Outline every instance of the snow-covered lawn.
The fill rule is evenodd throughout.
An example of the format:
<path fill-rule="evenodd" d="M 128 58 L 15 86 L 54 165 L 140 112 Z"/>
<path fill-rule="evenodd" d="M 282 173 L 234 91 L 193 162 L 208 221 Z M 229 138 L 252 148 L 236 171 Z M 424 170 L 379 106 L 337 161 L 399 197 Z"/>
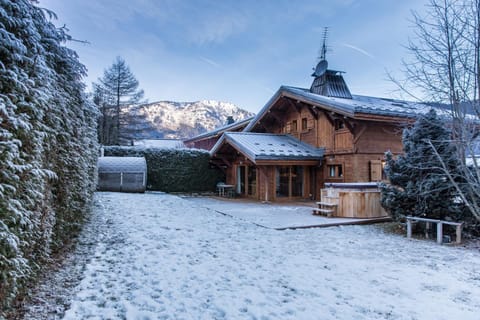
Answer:
<path fill-rule="evenodd" d="M 458 247 L 440 246 L 430 241 L 408 240 L 401 236 L 384 233 L 380 226 L 353 226 L 277 231 L 224 215 L 206 207 L 205 203 L 159 193 L 133 194 L 97 193 L 95 249 L 83 272 L 83 278 L 74 291 L 70 308 L 65 315 L 65 319 L 480 319 L 480 255 L 478 251 Z M 252 205 L 252 211 L 262 210 L 260 205 Z M 104 227 L 98 229 L 100 219 Z"/>

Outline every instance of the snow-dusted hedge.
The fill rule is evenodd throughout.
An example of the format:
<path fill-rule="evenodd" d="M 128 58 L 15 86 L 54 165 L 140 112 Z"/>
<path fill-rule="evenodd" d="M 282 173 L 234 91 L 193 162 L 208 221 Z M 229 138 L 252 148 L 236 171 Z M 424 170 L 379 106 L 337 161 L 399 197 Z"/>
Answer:
<path fill-rule="evenodd" d="M 63 45 L 69 38 L 64 29 L 58 29 L 49 21 L 51 13 L 37 7 L 29 0 L 0 0 L 0 318 L 2 318 L 16 296 L 41 267 L 43 262 L 48 259 L 52 251 L 63 246 L 81 226 L 95 186 L 96 142 L 96 112 L 86 100 L 81 79 L 85 74 L 85 67 L 78 62 L 76 53 Z"/>
<path fill-rule="evenodd" d="M 147 163 L 147 189 L 168 192 L 191 192 L 214 191 L 217 183 L 225 180 L 223 175 L 218 169 L 210 167 L 209 160 L 209 154 L 207 151 L 195 149 L 163 149 L 132 147 L 122 147 L 110 146 L 105 148 L 105 156 L 145 156 Z"/>

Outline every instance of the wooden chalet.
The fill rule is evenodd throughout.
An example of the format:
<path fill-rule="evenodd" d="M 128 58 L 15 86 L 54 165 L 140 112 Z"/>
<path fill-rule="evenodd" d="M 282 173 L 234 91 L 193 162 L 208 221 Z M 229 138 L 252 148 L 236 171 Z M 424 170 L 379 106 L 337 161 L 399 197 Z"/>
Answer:
<path fill-rule="evenodd" d="M 282 86 L 255 117 L 248 122 L 241 132 L 229 132 L 225 129 L 211 149 L 211 162 L 223 169 L 226 174 L 226 184 L 233 185 L 236 193 L 243 196 L 265 201 L 278 201 L 284 199 L 320 199 L 320 192 L 325 183 L 382 181 L 384 153 L 389 150 L 396 155 L 402 152 L 402 131 L 405 126 L 413 122 L 417 114 L 426 112 L 431 108 L 427 105 L 390 99 L 353 95 L 349 91 L 341 72 L 326 69 L 326 61 L 322 60 L 313 75 L 314 80 L 310 89 Z"/>

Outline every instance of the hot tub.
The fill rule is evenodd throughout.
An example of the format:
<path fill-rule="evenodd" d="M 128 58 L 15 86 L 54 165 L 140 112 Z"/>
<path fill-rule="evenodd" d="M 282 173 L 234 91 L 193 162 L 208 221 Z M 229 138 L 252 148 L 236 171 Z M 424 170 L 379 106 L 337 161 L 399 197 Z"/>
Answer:
<path fill-rule="evenodd" d="M 326 183 L 325 188 L 321 190 L 321 201 L 324 202 L 338 205 L 335 216 L 337 217 L 354 218 L 379 218 L 389 216 L 380 203 L 381 197 L 381 193 L 376 182 L 363 182 L 361 183 Z"/>

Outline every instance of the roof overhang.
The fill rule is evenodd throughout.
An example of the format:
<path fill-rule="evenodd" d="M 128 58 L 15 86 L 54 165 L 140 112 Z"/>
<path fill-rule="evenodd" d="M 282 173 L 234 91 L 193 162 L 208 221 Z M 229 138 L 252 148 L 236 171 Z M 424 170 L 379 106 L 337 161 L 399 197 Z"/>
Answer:
<path fill-rule="evenodd" d="M 245 133 L 225 133 L 217 142 L 210 152 L 212 158 L 225 156 L 225 149 L 229 146 L 252 163 L 256 165 L 286 165 L 290 164 L 301 165 L 319 165 L 323 158 L 324 152 L 324 148 L 316 148 L 304 143 L 289 135 L 275 134 Z"/>
<path fill-rule="evenodd" d="M 182 140 L 185 143 L 190 143 L 215 138 L 221 136 L 224 132 L 231 131 L 235 131 L 243 128 L 247 126 L 248 124 L 254 117 L 250 117 L 243 120 L 238 121 L 234 123 L 221 127 L 209 132 L 203 133 L 191 138 Z"/>
<path fill-rule="evenodd" d="M 361 112 L 355 111 L 355 108 L 344 103 L 341 99 L 316 95 L 311 93 L 299 92 L 303 89 L 281 86 L 277 91 L 261 110 L 245 128 L 242 132 L 251 132 L 262 120 L 278 103 L 283 98 L 287 98 L 297 102 L 301 102 L 323 111 L 332 113 L 356 120 L 394 123 L 399 124 L 409 123 L 415 121 L 417 115 L 413 114 L 393 115 L 389 113 L 378 110 L 370 112 Z"/>

